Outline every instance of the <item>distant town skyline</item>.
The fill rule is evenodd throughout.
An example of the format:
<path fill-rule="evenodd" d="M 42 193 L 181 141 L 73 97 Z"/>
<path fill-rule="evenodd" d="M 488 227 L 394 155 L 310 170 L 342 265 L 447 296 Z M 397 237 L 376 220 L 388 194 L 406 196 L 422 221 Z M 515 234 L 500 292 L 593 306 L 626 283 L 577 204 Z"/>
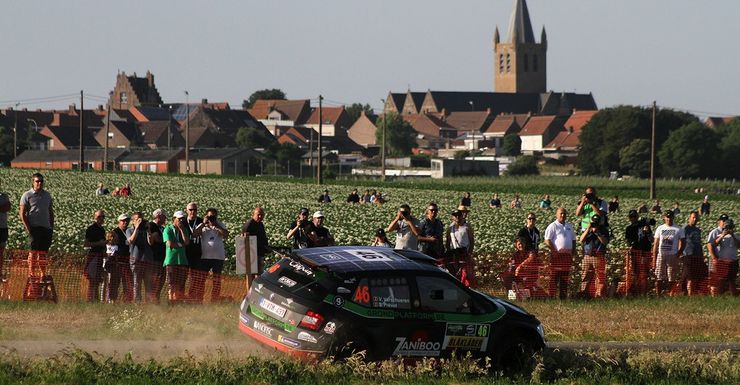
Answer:
<path fill-rule="evenodd" d="M 493 91 L 493 34 L 497 25 L 502 39 L 506 39 L 513 0 L 471 0 L 462 2 L 409 0 L 401 2 L 378 0 L 371 3 L 335 0 L 308 2 L 291 0 L 269 2 L 226 1 L 210 4 L 195 1 L 103 3 L 75 0 L 63 2 L 12 2 L 6 5 L 0 28 L 4 41 L 4 59 L 0 65 L 0 108 L 63 108 L 79 101 L 79 90 L 86 91 L 86 109 L 104 103 L 115 84 L 117 71 L 144 76 L 148 70 L 154 74 L 157 87 L 164 102 L 184 102 L 187 89 L 190 101 L 228 102 L 236 109 L 254 90 L 279 87 L 292 99 L 315 99 L 322 93 L 327 105 L 366 103 L 379 111 L 388 91 Z M 704 3 L 686 0 L 621 1 L 593 0 L 528 0 L 528 6 L 536 37 L 545 26 L 548 38 L 547 89 L 593 94 L 600 108 L 621 104 L 648 105 L 655 99 L 660 106 L 685 110 L 703 117 L 711 115 L 740 115 L 740 73 L 735 69 L 740 60 L 735 37 L 740 35 L 740 25 L 734 21 L 740 10 L 740 1 L 721 0 Z"/>

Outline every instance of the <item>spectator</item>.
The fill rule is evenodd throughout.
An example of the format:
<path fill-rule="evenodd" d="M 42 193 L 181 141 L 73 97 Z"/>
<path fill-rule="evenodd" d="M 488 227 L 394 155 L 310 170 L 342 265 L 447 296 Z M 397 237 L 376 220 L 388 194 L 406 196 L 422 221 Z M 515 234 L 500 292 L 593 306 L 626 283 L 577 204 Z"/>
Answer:
<path fill-rule="evenodd" d="M 596 190 L 592 185 L 585 188 L 585 192 L 582 196 L 575 213 L 576 216 L 581 217 L 581 232 L 586 231 L 591 225 L 591 220 L 594 215 L 598 215 L 603 222 L 599 225 L 607 226 L 606 218 L 608 211 L 607 203 L 601 199 L 596 194 Z"/>
<path fill-rule="evenodd" d="M 317 211 L 312 215 L 313 223 L 310 227 L 310 232 L 308 233 L 309 243 L 309 247 L 314 247 L 331 246 L 335 245 L 335 241 L 328 228 L 324 227 L 323 223 L 325 219 L 324 215 L 321 211 Z"/>
<path fill-rule="evenodd" d="M 54 222 L 54 214 L 52 197 L 44 188 L 44 178 L 41 173 L 36 173 L 32 175 L 33 186 L 31 190 L 25 192 L 20 199 L 19 216 L 24 227 L 30 238 L 30 250 L 28 260 L 29 272 L 29 276 L 35 276 L 35 268 L 38 267 L 41 275 L 41 280 L 46 280 L 47 254 L 52 242 Z"/>
<path fill-rule="evenodd" d="M 518 193 L 514 195 L 516 196 L 514 198 L 510 203 L 510 208 L 514 208 L 519 209 L 522 207 L 522 203 Z"/>
<path fill-rule="evenodd" d="M 263 222 L 265 214 L 263 207 L 257 207 L 253 210 L 251 218 L 242 226 L 242 235 L 245 236 L 255 235 L 257 237 L 258 271 L 253 274 L 254 278 L 259 275 L 264 271 L 264 259 L 269 246 L 269 242 Z"/>
<path fill-rule="evenodd" d="M 678 277 L 678 265 L 679 245 L 679 240 L 682 236 L 682 232 L 680 228 L 674 225 L 674 217 L 672 211 L 668 210 L 663 215 L 664 224 L 660 225 L 655 231 L 653 247 L 653 257 L 652 266 L 655 271 L 656 277 L 655 287 L 657 296 L 661 295 L 664 288 L 664 282 L 667 280 L 672 293 Z"/>
<path fill-rule="evenodd" d="M 628 267 L 627 282 L 627 294 L 643 294 L 647 292 L 647 281 L 649 272 L 651 268 L 651 255 L 653 234 L 650 223 L 647 219 L 638 220 L 638 211 L 633 209 L 629 211 L 628 218 L 630 223 L 625 229 L 625 238 L 629 247 L 627 269 Z"/>
<path fill-rule="evenodd" d="M 648 213 L 648 209 L 645 203 L 642 203 L 637 209 L 638 213 L 640 214 L 644 214 Z"/>
<path fill-rule="evenodd" d="M 125 185 L 121 187 L 120 192 L 119 191 L 120 196 L 127 197 L 131 195 L 131 188 L 130 183 L 126 183 Z"/>
<path fill-rule="evenodd" d="M 444 249 L 443 245 L 444 229 L 444 225 L 441 220 L 438 219 L 438 207 L 436 203 L 430 202 L 428 205 L 425 218 L 421 220 L 418 228 L 419 234 L 418 238 L 419 244 L 419 251 L 436 259 L 441 260 L 443 257 Z"/>
<path fill-rule="evenodd" d="M 412 216 L 411 209 L 408 204 L 402 204 L 399 208 L 399 210 L 396 215 L 387 228 L 386 232 L 396 231 L 396 237 L 395 248 L 399 249 L 418 250 L 418 238 L 420 234 L 418 228 L 421 226 L 420 221 Z"/>
<path fill-rule="evenodd" d="M 725 283 L 731 295 L 737 295 L 735 284 L 738 272 L 738 247 L 740 247 L 740 237 L 735 234 L 735 228 L 734 221 L 725 214 L 719 216 L 718 227 L 712 230 L 709 235 L 707 241 L 707 245 L 711 260 L 712 272 L 710 278 L 710 294 L 713 296 L 723 293 Z"/>
<path fill-rule="evenodd" d="M 370 203 L 375 203 L 377 198 L 378 198 L 378 194 L 376 190 L 373 190 L 371 194 L 370 195 Z"/>
<path fill-rule="evenodd" d="M 355 188 L 349 195 L 347 198 L 347 203 L 351 203 L 353 204 L 357 203 L 360 203 L 360 197 L 358 194 L 358 190 Z"/>
<path fill-rule="evenodd" d="M 325 190 L 323 194 L 320 195 L 318 199 L 318 203 L 326 204 L 331 203 L 332 200 L 329 194 L 328 190 Z"/>
<path fill-rule="evenodd" d="M 464 213 L 458 209 L 451 211 L 452 221 L 448 228 L 446 239 L 446 245 L 450 258 L 447 263 L 453 266 L 452 272 L 466 286 L 475 286 L 475 278 L 472 258 L 474 247 L 474 235 L 472 227 L 466 222 Z"/>
<path fill-rule="evenodd" d="M 651 207 L 650 212 L 654 214 L 660 214 L 662 211 L 660 204 L 660 200 L 658 199 L 657 198 L 654 202 L 653 206 Z"/>
<path fill-rule="evenodd" d="M 695 211 L 691 211 L 688 216 L 687 223 L 683 228 L 679 240 L 679 250 L 683 250 L 683 274 L 682 279 L 686 281 L 686 288 L 688 296 L 692 296 L 698 293 L 698 283 L 708 276 L 708 271 L 703 254 L 703 244 L 701 234 L 701 230 L 697 225 L 699 218 L 699 214 Z"/>
<path fill-rule="evenodd" d="M 96 190 L 96 196 L 101 196 L 110 194 L 109 193 L 109 191 L 106 187 L 105 189 L 103 182 L 99 183 L 98 187 Z"/>
<path fill-rule="evenodd" d="M 372 195 L 371 195 L 369 190 L 366 190 L 362 196 L 361 197 L 360 203 L 365 204 L 371 203 L 371 201 Z"/>
<path fill-rule="evenodd" d="M 524 240 L 525 252 L 534 251 L 538 251 L 538 247 L 541 239 L 540 232 L 536 226 L 536 216 L 534 212 L 529 212 L 526 217 L 526 221 L 525 226 L 521 228 L 517 235 L 518 238 Z"/>
<path fill-rule="evenodd" d="M 94 213 L 93 223 L 86 229 L 84 242 L 84 246 L 87 250 L 85 268 L 83 273 L 88 280 L 88 285 L 86 298 L 88 302 L 95 302 L 101 299 L 100 292 L 100 285 L 103 281 L 103 261 L 106 249 L 106 232 L 103 226 L 105 218 L 105 212 L 97 209 Z"/>
<path fill-rule="evenodd" d="M 515 250 L 510 259 L 509 264 L 507 270 L 499 275 L 504 285 L 507 290 L 511 290 L 514 280 L 517 267 L 527 258 L 528 254 L 525 247 L 526 240 L 520 237 L 517 237 L 514 244 Z"/>
<path fill-rule="evenodd" d="M 618 212 L 620 211 L 619 202 L 619 197 L 615 195 L 609 203 L 608 206 L 608 210 L 609 214 L 613 213 Z"/>
<path fill-rule="evenodd" d="M 674 217 L 679 215 L 681 213 L 679 201 L 675 201 L 672 206 L 671 211 L 673 211 L 674 215 Z"/>
<path fill-rule="evenodd" d="M 289 230 L 287 234 L 287 238 L 293 240 L 293 249 L 302 249 L 308 247 L 309 241 L 307 234 L 310 232 L 311 223 L 308 219 L 309 213 L 309 208 L 301 208 L 295 221 L 291 222 L 288 226 Z"/>
<path fill-rule="evenodd" d="M 164 263 L 166 254 L 166 249 L 163 237 L 164 226 L 167 218 L 164 210 L 160 208 L 153 211 L 152 216 L 152 220 L 148 222 L 147 230 L 148 238 L 152 252 L 153 259 L 152 274 L 152 292 L 151 290 L 149 301 L 153 303 L 159 303 L 160 298 L 166 277 L 166 272 L 164 267 Z"/>
<path fill-rule="evenodd" d="M 526 259 L 516 268 L 515 273 L 516 281 L 519 285 L 519 289 L 528 291 L 531 298 L 547 298 L 547 293 L 539 283 L 540 271 L 542 267 L 542 263 L 540 260 L 536 251 L 530 251 L 528 254 Z"/>
<path fill-rule="evenodd" d="M 213 282 L 211 296 L 211 302 L 218 302 L 222 300 L 221 294 L 221 276 L 225 259 L 225 251 L 224 240 L 228 237 L 229 233 L 225 224 L 218 220 L 218 211 L 214 208 L 209 208 L 204 219 L 204 223 L 195 230 L 201 238 L 202 257 L 198 268 L 205 278 L 209 272 L 213 272 Z M 200 286 L 196 292 L 197 297 L 196 301 L 201 302 L 204 294 L 204 286 Z"/>
<path fill-rule="evenodd" d="M 0 192 L 0 281 L 5 279 L 3 272 L 3 267 L 5 255 L 5 248 L 6 248 L 9 235 L 7 217 L 9 212 L 11 208 L 11 203 L 9 198 L 7 194 L 3 192 Z"/>
<path fill-rule="evenodd" d="M 595 297 L 600 298 L 604 296 L 604 290 L 606 286 L 606 250 L 609 239 L 608 229 L 603 224 L 599 215 L 593 215 L 589 228 L 580 235 L 580 242 L 583 244 L 584 252 L 583 260 L 581 264 L 581 295 L 587 296 L 588 285 L 596 274 L 595 293 Z"/>
<path fill-rule="evenodd" d="M 710 204 L 708 195 L 705 195 L 703 201 L 700 206 L 700 212 L 701 216 L 710 215 L 711 204 Z"/>
<path fill-rule="evenodd" d="M 183 301 L 185 296 L 185 286 L 187 274 L 188 262 L 186 251 L 186 247 L 190 244 L 190 235 L 187 230 L 186 215 L 183 211 L 176 211 L 173 215 L 173 223 L 166 226 L 163 232 L 163 240 L 165 244 L 165 257 L 164 266 L 166 270 L 167 279 L 169 286 L 169 293 L 168 298 L 171 303 L 175 303 Z"/>
<path fill-rule="evenodd" d="M 470 192 L 465 192 L 460 200 L 460 205 L 468 207 L 471 207 L 471 196 Z"/>
<path fill-rule="evenodd" d="M 384 229 L 382 228 L 378 228 L 375 232 L 373 242 L 372 240 L 371 246 L 386 247 L 392 247 L 387 237 Z"/>
<path fill-rule="evenodd" d="M 500 209 L 501 207 L 501 201 L 498 193 L 494 193 L 492 198 L 489 202 L 489 207 L 491 208 Z"/>
<path fill-rule="evenodd" d="M 539 205 L 540 209 L 547 210 L 551 210 L 551 199 L 549 194 L 545 194 L 541 200 L 540 199 Z"/>
<path fill-rule="evenodd" d="M 565 222 L 567 218 L 567 213 L 566 209 L 561 207 L 556 210 L 556 220 L 551 223 L 545 230 L 544 239 L 551 253 L 550 269 L 551 273 L 549 285 L 549 296 L 554 297 L 557 291 L 559 299 L 566 299 L 568 290 L 568 281 L 571 269 L 576 242 L 575 234 L 571 225 Z"/>
<path fill-rule="evenodd" d="M 190 283 L 187 299 L 198 296 L 194 291 L 205 278 L 197 268 L 199 266 L 202 253 L 201 244 L 201 238 L 195 234 L 195 230 L 203 223 L 203 218 L 198 216 L 198 205 L 194 202 L 189 202 L 186 207 L 186 213 L 187 217 L 183 224 L 185 225 L 184 230 L 190 241 L 185 247 L 186 255 L 188 262 L 188 267 L 185 271 L 187 281 L 189 275 Z"/>
<path fill-rule="evenodd" d="M 119 187 L 115 187 L 112 193 L 111 192 L 111 196 L 117 197 L 121 196 L 121 192 Z"/>
<path fill-rule="evenodd" d="M 118 302 L 119 288 L 123 285 L 123 292 L 124 302 L 132 302 L 133 298 L 133 280 L 130 268 L 130 252 L 129 243 L 126 234 L 127 229 L 130 222 L 130 217 L 125 212 L 117 217 L 117 226 L 113 230 L 116 242 L 115 252 L 109 262 L 109 282 L 107 298 L 108 302 Z"/>
<path fill-rule="evenodd" d="M 109 295 L 111 278 L 112 274 L 117 270 L 118 248 L 119 239 L 118 239 L 115 231 L 111 230 L 106 233 L 106 255 L 103 260 L 104 291 L 102 294 L 103 298 L 101 299 L 106 303 L 110 303 Z"/>
<path fill-rule="evenodd" d="M 374 196 L 374 200 L 373 198 L 372 202 L 378 205 L 381 205 L 386 202 L 386 196 L 383 195 L 381 191 L 378 191 Z"/>
<path fill-rule="evenodd" d="M 152 294 L 153 272 L 152 266 L 154 262 L 153 253 L 148 236 L 148 222 L 143 218 L 143 214 L 139 211 L 132 213 L 132 226 L 126 230 L 126 235 L 128 240 L 130 253 L 130 268 L 133 275 L 133 286 L 134 300 L 138 303 L 148 300 Z M 142 297 L 142 288 L 145 294 Z"/>

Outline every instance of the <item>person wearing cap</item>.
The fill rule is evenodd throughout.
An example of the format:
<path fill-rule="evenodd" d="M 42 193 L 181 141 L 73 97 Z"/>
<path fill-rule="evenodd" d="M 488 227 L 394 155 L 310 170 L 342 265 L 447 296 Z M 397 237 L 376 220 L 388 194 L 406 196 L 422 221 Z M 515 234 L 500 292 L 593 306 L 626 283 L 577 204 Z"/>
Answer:
<path fill-rule="evenodd" d="M 420 234 L 419 229 L 420 225 L 420 221 L 412 216 L 410 206 L 407 204 L 401 204 L 396 215 L 386 229 L 386 234 L 395 230 L 396 234 L 395 249 L 418 250 L 418 238 Z"/>
<path fill-rule="evenodd" d="M 187 230 L 186 215 L 183 211 L 176 211 L 173 215 L 173 219 L 172 224 L 166 226 L 163 232 L 163 240 L 165 244 L 165 259 L 163 264 L 166 270 L 167 279 L 169 286 L 169 293 L 168 297 L 171 302 L 179 302 L 185 300 L 185 287 L 188 265 L 188 259 L 186 253 L 186 248 L 190 243 L 190 237 Z"/>
<path fill-rule="evenodd" d="M 647 292 L 647 287 L 648 277 L 652 259 L 651 252 L 652 248 L 653 232 L 650 226 L 650 223 L 644 220 L 640 222 L 637 210 L 633 209 L 628 212 L 628 218 L 630 223 L 625 229 L 625 239 L 629 247 L 628 256 L 626 277 L 627 293 L 631 295 L 644 294 Z"/>
<path fill-rule="evenodd" d="M 556 220 L 547 226 L 544 235 L 544 241 L 550 251 L 551 256 L 550 259 L 549 296 L 553 297 L 557 294 L 560 299 L 567 299 L 569 278 L 573 259 L 573 254 L 576 248 L 576 236 L 571 224 L 566 222 L 567 212 L 565 208 L 561 207 L 556 210 Z"/>
<path fill-rule="evenodd" d="M 88 226 L 85 232 L 84 246 L 87 250 L 85 266 L 83 273 L 88 280 L 88 286 L 86 298 L 88 302 L 96 302 L 102 299 L 99 294 L 100 285 L 103 281 L 103 259 L 105 255 L 106 247 L 106 232 L 104 227 L 105 213 L 103 210 L 95 210 L 92 224 Z"/>
<path fill-rule="evenodd" d="M 466 222 L 464 212 L 457 209 L 451 212 L 451 216 L 452 220 L 448 228 L 446 236 L 446 247 L 451 260 L 447 261 L 453 266 L 453 270 L 449 270 L 454 274 L 462 266 L 464 269 L 465 275 L 464 279 L 461 275 L 456 276 L 465 284 L 467 280 L 467 286 L 471 285 L 475 286 L 475 278 L 472 259 L 474 247 L 474 235 L 472 227 Z"/>
<path fill-rule="evenodd" d="M 583 245 L 584 254 L 581 266 L 581 295 L 585 297 L 589 296 L 587 289 L 594 275 L 596 275 L 595 289 L 594 298 L 600 298 L 604 296 L 604 290 L 606 286 L 606 250 L 609 239 L 608 229 L 603 225 L 599 215 L 593 215 L 590 226 L 586 231 L 582 232 L 579 240 Z"/>
<path fill-rule="evenodd" d="M 133 301 L 133 279 L 130 268 L 130 253 L 129 242 L 126 233 L 130 222 L 130 218 L 128 214 L 124 213 L 118 216 L 116 227 L 112 230 L 115 235 L 116 245 L 116 252 L 110 260 L 108 271 L 109 271 L 109 283 L 107 297 L 108 302 L 114 303 L 118 301 L 119 295 L 119 288 L 123 286 L 123 301 L 129 303 Z"/>
<path fill-rule="evenodd" d="M 309 243 L 307 234 L 310 232 L 310 226 L 313 224 L 308 220 L 309 214 L 309 208 L 301 208 L 296 218 L 296 220 L 291 222 L 288 226 L 287 238 L 293 241 L 293 249 L 300 249 L 307 248 Z"/>
<path fill-rule="evenodd" d="M 673 293 L 678 278 L 679 268 L 678 256 L 682 250 L 679 250 L 679 240 L 682 236 L 682 229 L 674 225 L 674 217 L 672 211 L 666 210 L 663 216 L 664 223 L 657 227 L 654 234 L 652 266 L 655 271 L 656 279 L 655 283 L 656 295 L 660 296 L 665 288 L 665 281 L 668 280 L 669 293 Z"/>
<path fill-rule="evenodd" d="M 378 228 L 375 232 L 373 240 L 370 246 L 385 247 L 392 247 L 392 246 L 389 241 L 383 228 Z"/>
<path fill-rule="evenodd" d="M 735 232 L 734 221 L 725 214 L 719 216 L 718 227 L 712 230 L 709 235 L 707 241 L 707 247 L 711 258 L 710 291 L 711 296 L 715 296 L 724 292 L 724 285 L 727 284 L 730 294 L 737 295 L 735 282 L 738 274 L 738 249 L 740 246 L 740 238 Z"/>
<path fill-rule="evenodd" d="M 708 276 L 708 271 L 703 254 L 703 242 L 701 234 L 701 230 L 697 224 L 699 220 L 699 215 L 697 211 L 691 211 L 688 216 L 687 223 L 682 229 L 682 235 L 679 241 L 679 250 L 683 250 L 683 260 L 682 281 L 686 281 L 686 291 L 689 297 L 698 293 L 698 283 Z"/>
<path fill-rule="evenodd" d="M 440 219 L 438 219 L 438 205 L 431 201 L 428 205 L 425 218 L 420 221 L 420 225 L 418 229 L 420 233 L 418 237 L 419 245 L 419 251 L 431 257 L 439 260 L 439 259 L 443 258 L 444 251 L 443 240 L 445 235 L 444 232 L 444 225 Z"/>
<path fill-rule="evenodd" d="M 323 212 L 317 211 L 312 215 L 313 223 L 307 230 L 308 241 L 308 247 L 335 246 L 335 241 L 328 228 L 324 227 L 324 222 L 325 218 Z"/>
<path fill-rule="evenodd" d="M 44 189 L 45 178 L 39 173 L 32 174 L 32 186 L 31 190 L 25 192 L 20 199 L 19 216 L 23 226 L 29 235 L 30 249 L 28 258 L 29 276 L 35 276 L 35 267 L 38 267 L 41 274 L 41 279 L 44 280 L 46 276 L 47 258 L 48 251 L 51 245 L 53 236 L 54 220 L 53 200 L 49 192 Z"/>
<path fill-rule="evenodd" d="M 152 251 L 152 257 L 153 261 L 152 268 L 152 289 L 150 293 L 149 302 L 158 304 L 165 281 L 166 277 L 166 271 L 163 265 L 165 260 L 166 248 L 163 238 L 164 227 L 167 217 L 165 211 L 160 208 L 152 211 L 152 218 L 147 224 L 147 232 L 148 238 Z"/>
<path fill-rule="evenodd" d="M 131 225 L 126 231 L 126 235 L 128 239 L 130 252 L 130 268 L 133 278 L 133 284 L 134 300 L 138 303 L 148 300 L 151 294 L 153 278 L 153 271 L 152 266 L 154 262 L 153 255 L 147 232 L 148 222 L 140 211 L 132 212 Z M 142 290 L 144 294 L 142 297 Z"/>
<path fill-rule="evenodd" d="M 255 207 L 250 218 L 242 227 L 241 233 L 243 237 L 254 236 L 258 237 L 257 238 L 258 271 L 252 273 L 255 277 L 261 274 L 264 269 L 264 259 L 267 252 L 267 248 L 269 247 L 267 234 L 263 223 L 265 212 L 262 207 Z"/>

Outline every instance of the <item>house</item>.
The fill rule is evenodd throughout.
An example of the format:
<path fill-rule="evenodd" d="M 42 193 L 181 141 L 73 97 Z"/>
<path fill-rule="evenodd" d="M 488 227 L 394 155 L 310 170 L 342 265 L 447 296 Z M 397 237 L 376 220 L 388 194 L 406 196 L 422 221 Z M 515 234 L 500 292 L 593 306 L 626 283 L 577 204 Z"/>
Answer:
<path fill-rule="evenodd" d="M 307 127 L 291 127 L 278 138 L 278 143 L 282 144 L 289 143 L 297 146 L 302 149 L 309 149 L 312 145 L 312 140 L 315 147 L 318 137 L 318 133 L 314 129 Z"/>
<path fill-rule="evenodd" d="M 355 122 L 347 131 L 349 138 L 359 145 L 367 147 L 376 145 L 376 132 L 378 128 L 376 125 L 377 117 L 373 115 L 369 116 L 362 110 L 360 117 Z"/>
<path fill-rule="evenodd" d="M 106 130 L 108 133 L 108 148 L 134 148 L 143 146 L 143 138 L 135 123 L 124 121 L 110 121 L 107 130 L 105 128 L 98 131 L 95 135 L 95 140 L 101 147 L 105 147 L 106 135 Z"/>
<path fill-rule="evenodd" d="M 79 125 L 75 126 L 65 126 L 48 125 L 41 128 L 40 133 L 42 136 L 46 138 L 46 145 L 43 147 L 49 150 L 60 150 L 79 149 L 80 145 L 80 132 Z M 83 130 L 83 140 L 85 148 L 90 148 L 101 147 L 93 134 L 90 130 Z"/>
<path fill-rule="evenodd" d="M 79 150 L 60 150 L 56 151 L 34 150 L 26 150 L 11 161 L 11 168 L 38 169 L 51 169 L 74 170 L 79 169 Z M 105 153 L 103 149 L 84 149 L 84 160 L 87 169 L 101 170 Z M 126 149 L 109 149 L 107 155 L 109 169 L 114 169 L 119 160 L 128 153 Z"/>
<path fill-rule="evenodd" d="M 209 108 L 197 104 L 195 108 L 189 109 L 189 119 L 180 121 L 183 137 L 185 133 L 187 127 L 190 133 L 189 142 L 190 148 L 218 148 L 237 147 L 235 140 L 237 132 L 243 127 L 253 127 L 266 145 L 276 140 L 263 125 L 246 110 L 221 110 Z"/>
<path fill-rule="evenodd" d="M 172 117 L 172 110 L 170 105 L 168 108 L 145 106 L 134 106 L 125 111 L 127 116 L 123 117 L 129 121 L 134 120 L 137 122 L 164 121 L 170 120 Z"/>
<path fill-rule="evenodd" d="M 425 99 L 426 93 L 422 92 L 414 92 L 408 91 L 406 95 L 405 99 L 401 113 L 405 115 L 412 114 L 420 114 L 422 105 Z"/>
<path fill-rule="evenodd" d="M 152 149 L 161 149 L 184 148 L 185 144 L 184 138 L 180 131 L 180 127 L 177 121 L 173 120 L 169 121 L 151 121 L 138 123 L 137 126 L 140 132 L 143 146 Z"/>
<path fill-rule="evenodd" d="M 303 125 L 306 127 L 312 128 L 317 132 L 319 132 L 319 115 L 321 115 L 321 136 L 329 136 L 342 135 L 342 131 L 346 134 L 347 130 L 351 127 L 352 123 L 351 119 L 344 108 L 344 106 L 338 107 L 330 107 L 314 108 L 308 120 Z"/>
<path fill-rule="evenodd" d="M 708 117 L 705 121 L 705 125 L 710 128 L 714 129 L 720 126 L 728 123 L 733 120 L 736 116 L 729 116 L 725 117 Z"/>
<path fill-rule="evenodd" d="M 386 113 L 392 113 L 401 114 L 406 100 L 407 94 L 401 93 L 395 93 L 389 92 L 385 100 L 383 112 Z"/>
<path fill-rule="evenodd" d="M 543 150 L 546 157 L 555 158 L 565 158 L 573 161 L 577 156 L 580 143 L 579 137 L 583 128 L 598 111 L 575 111 L 564 124 L 564 130 L 557 133 L 555 137 L 548 143 L 544 146 Z"/>
<path fill-rule="evenodd" d="M 128 76 L 123 72 L 118 73 L 116 80 L 116 84 L 111 94 L 108 104 L 111 108 L 124 109 L 140 106 L 159 106 L 163 103 L 159 93 L 154 83 L 154 75 L 147 71 L 146 76 L 142 78 L 138 77 L 135 72 L 132 76 Z"/>
<path fill-rule="evenodd" d="M 130 152 L 118 160 L 118 169 L 122 171 L 161 173 L 174 173 L 179 171 L 179 159 L 184 159 L 184 150 L 179 149 L 173 150 L 140 150 Z"/>
<path fill-rule="evenodd" d="M 0 126 L 9 129 L 18 128 L 15 137 L 17 138 L 18 152 L 28 149 L 37 149 L 42 150 L 47 148 L 48 142 L 48 138 L 40 134 L 41 129 L 52 122 L 54 117 L 54 113 L 40 110 L 30 111 L 26 109 L 16 110 L 9 108 L 4 110 L 0 110 Z"/>
<path fill-rule="evenodd" d="M 419 148 L 434 149 L 444 147 L 449 138 L 454 138 L 457 134 L 457 130 L 445 121 L 435 116 L 428 114 L 415 114 L 413 115 L 401 115 L 402 119 L 410 124 L 418 134 L 417 137 L 417 144 Z"/>
<path fill-rule="evenodd" d="M 483 130 L 483 137 L 487 140 L 493 142 L 492 148 L 495 148 L 495 153 L 499 152 L 503 143 L 503 139 L 506 135 L 519 133 L 521 129 L 527 122 L 531 115 L 529 114 L 501 114 L 496 116 L 487 128 Z"/>
<path fill-rule="evenodd" d="M 193 152 L 189 154 L 190 168 L 190 173 L 201 174 L 230 175 L 255 175 L 258 170 L 258 164 L 260 160 L 265 159 L 263 155 L 253 150 L 249 149 L 236 148 L 234 149 L 215 149 Z M 187 169 L 185 159 L 179 159 L 178 168 L 180 173 L 186 173 Z"/>
<path fill-rule="evenodd" d="M 521 140 L 521 152 L 529 155 L 542 152 L 546 144 L 553 140 L 558 133 L 564 130 L 564 125 L 566 118 L 552 115 L 550 116 L 534 116 L 530 118 L 519 133 Z"/>
<path fill-rule="evenodd" d="M 257 100 L 248 111 L 254 118 L 258 120 L 277 138 L 289 128 L 304 124 L 309 118 L 311 114 L 310 100 L 272 100 L 264 99 L 262 100 Z"/>

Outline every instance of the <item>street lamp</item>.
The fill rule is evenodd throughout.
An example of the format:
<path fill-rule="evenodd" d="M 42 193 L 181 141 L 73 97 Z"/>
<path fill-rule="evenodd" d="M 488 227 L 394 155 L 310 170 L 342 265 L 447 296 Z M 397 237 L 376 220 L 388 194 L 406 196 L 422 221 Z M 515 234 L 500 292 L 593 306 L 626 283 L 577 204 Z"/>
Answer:
<path fill-rule="evenodd" d="M 14 115 L 15 119 L 13 132 L 14 131 L 13 154 L 14 160 L 17 156 L 17 129 L 18 113 L 18 109 L 19 103 L 15 103 Z"/>
<path fill-rule="evenodd" d="M 189 145 L 190 147 L 189 139 L 190 141 L 189 134 L 189 93 L 186 89 L 184 92 L 186 97 L 186 115 L 185 138 L 185 153 L 186 169 L 186 173 L 188 174 L 190 173 L 189 154 Z"/>

